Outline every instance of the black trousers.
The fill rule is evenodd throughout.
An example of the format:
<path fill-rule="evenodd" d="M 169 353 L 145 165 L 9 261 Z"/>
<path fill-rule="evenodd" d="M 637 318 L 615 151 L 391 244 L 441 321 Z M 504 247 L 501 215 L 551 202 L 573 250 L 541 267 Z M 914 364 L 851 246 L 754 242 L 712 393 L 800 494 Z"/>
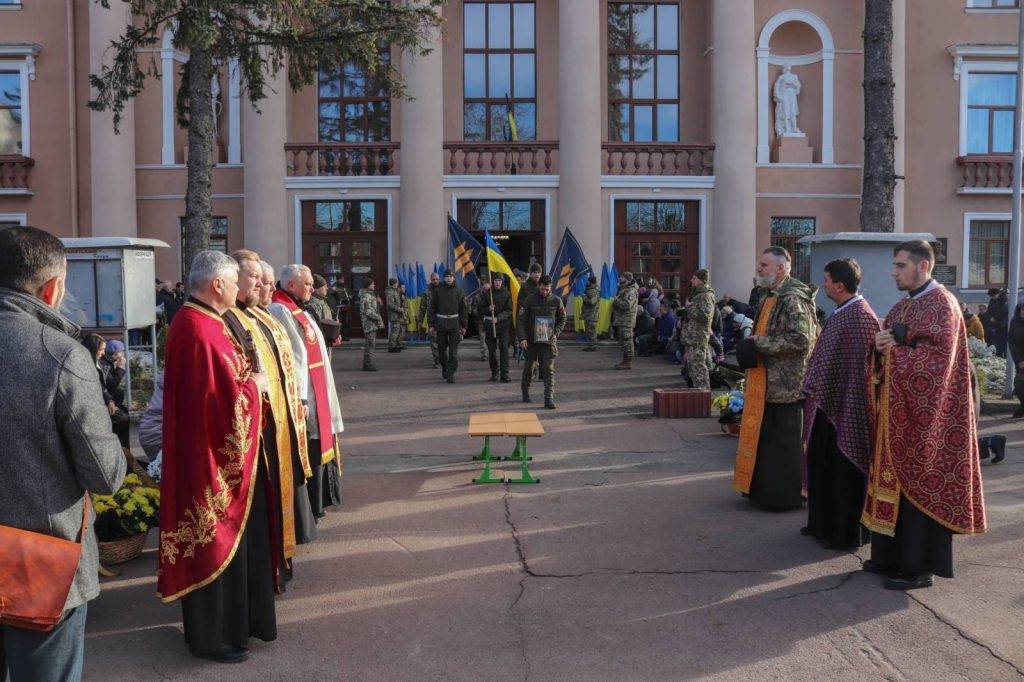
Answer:
<path fill-rule="evenodd" d="M 829 418 L 822 412 L 818 410 L 807 449 L 808 503 L 808 528 L 812 536 L 825 543 L 836 548 L 860 547 L 870 541 L 870 534 L 860 522 L 866 487 L 866 477 L 837 447 L 835 430 Z"/>
<path fill-rule="evenodd" d="M 215 653 L 226 645 L 246 647 L 251 636 L 266 641 L 274 641 L 277 636 L 275 602 L 275 577 L 273 573 L 271 541 L 271 521 L 267 498 L 270 486 L 265 468 L 260 462 L 254 482 L 255 487 L 249 515 L 235 555 L 220 575 L 214 581 L 182 598 L 184 634 L 190 650 L 197 654 Z"/>
<path fill-rule="evenodd" d="M 897 570 L 904 574 L 929 573 L 948 578 L 953 578 L 952 549 L 952 531 L 942 526 L 922 512 L 911 502 L 901 495 L 894 537 L 872 532 L 871 545 L 871 559 L 880 566 Z"/>
<path fill-rule="evenodd" d="M 446 378 L 454 375 L 458 368 L 458 346 L 462 338 L 459 331 L 443 331 L 439 330 L 436 332 L 439 358 L 442 365 L 443 373 Z"/>
<path fill-rule="evenodd" d="M 509 376 L 509 330 L 506 328 L 498 328 L 496 334 L 492 330 L 488 330 L 485 336 L 485 340 L 488 353 L 488 357 L 491 373 L 494 374 L 500 372 L 500 377 L 506 380 Z M 487 322 L 485 326 L 489 326 Z"/>

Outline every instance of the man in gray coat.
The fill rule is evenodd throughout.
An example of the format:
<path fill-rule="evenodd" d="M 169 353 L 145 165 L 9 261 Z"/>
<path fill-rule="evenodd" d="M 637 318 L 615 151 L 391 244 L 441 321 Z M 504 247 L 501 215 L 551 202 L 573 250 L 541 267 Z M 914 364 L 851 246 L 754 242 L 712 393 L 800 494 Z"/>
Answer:
<path fill-rule="evenodd" d="M 87 602 L 98 595 L 98 551 L 90 511 L 86 529 L 81 532 L 85 493 L 111 494 L 121 486 L 127 463 L 105 407 L 95 361 L 77 339 L 80 329 L 57 312 L 65 291 L 67 268 L 65 250 L 58 238 L 32 227 L 14 227 L 0 231 L 0 411 L 4 416 L 0 426 L 0 525 L 82 542 L 82 554 L 66 603 L 63 618 L 51 632 L 38 632 L 0 625 L 0 679 L 8 672 L 13 680 L 79 680 L 82 670 Z"/>

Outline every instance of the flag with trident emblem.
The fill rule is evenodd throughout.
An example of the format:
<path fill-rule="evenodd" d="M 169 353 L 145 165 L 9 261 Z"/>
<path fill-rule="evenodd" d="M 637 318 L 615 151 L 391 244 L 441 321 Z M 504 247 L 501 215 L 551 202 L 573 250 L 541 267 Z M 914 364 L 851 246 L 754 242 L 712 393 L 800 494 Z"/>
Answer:
<path fill-rule="evenodd" d="M 560 244 L 555 253 L 551 268 L 552 288 L 554 293 L 567 302 L 575 284 L 579 278 L 588 276 L 593 272 L 584 255 L 581 247 L 569 228 L 566 227 Z"/>
<path fill-rule="evenodd" d="M 484 252 L 483 247 L 475 238 L 449 215 L 448 220 L 448 232 L 450 253 L 449 261 L 457 283 L 464 291 L 467 297 L 477 291 L 480 287 L 479 279 L 476 271 L 478 262 Z"/>

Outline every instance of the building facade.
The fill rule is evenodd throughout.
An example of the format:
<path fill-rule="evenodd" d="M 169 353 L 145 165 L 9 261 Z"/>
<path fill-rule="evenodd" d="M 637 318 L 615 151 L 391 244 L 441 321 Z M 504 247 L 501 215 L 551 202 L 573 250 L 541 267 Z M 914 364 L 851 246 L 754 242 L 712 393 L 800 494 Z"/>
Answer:
<path fill-rule="evenodd" d="M 807 234 L 858 230 L 863 131 L 863 5 L 846 0 L 451 0 L 443 10 L 444 25 L 426 58 L 387 51 L 408 84 L 411 100 L 392 99 L 355 67 L 321 75 L 317 85 L 295 93 L 278 77 L 257 110 L 247 102 L 229 63 L 212 86 L 218 111 L 213 194 L 215 247 L 257 249 L 276 265 L 300 260 L 331 277 L 383 277 L 399 263 L 444 261 L 447 257 L 447 213 L 471 231 L 492 230 L 513 266 L 525 269 L 533 259 L 548 265 L 565 227 L 571 227 L 593 265 L 607 262 L 659 280 L 667 291 L 684 294 L 693 269 L 708 266 L 719 293 L 747 296 L 756 252 L 774 242 L 795 250 L 797 274 L 816 279 L 797 240 Z M 161 74 L 126 109 L 120 134 L 115 134 L 109 116 L 88 110 L 89 73 L 97 71 L 106 47 L 130 20 L 120 2 L 111 11 L 84 0 L 0 0 L 0 223 L 34 224 L 62 236 L 136 236 L 162 239 L 173 247 L 158 254 L 158 274 L 182 280 L 180 249 L 187 135 L 175 125 L 173 104 L 184 54 L 174 48 L 169 30 L 158 47 L 139 53 L 140 64 Z M 934 233 L 941 241 L 942 279 L 972 293 L 1007 284 L 1017 0 L 893 0 L 898 231 Z"/>

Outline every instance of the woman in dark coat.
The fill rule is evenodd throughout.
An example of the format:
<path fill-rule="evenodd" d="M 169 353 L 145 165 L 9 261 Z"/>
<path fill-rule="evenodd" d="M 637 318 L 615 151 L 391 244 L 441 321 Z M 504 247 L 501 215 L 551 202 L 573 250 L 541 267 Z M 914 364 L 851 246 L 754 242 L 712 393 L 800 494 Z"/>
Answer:
<path fill-rule="evenodd" d="M 119 373 L 114 373 L 104 367 L 105 361 L 106 340 L 98 334 L 89 333 L 85 335 L 82 342 L 95 359 L 102 389 L 103 399 L 111 418 L 113 432 L 118 438 L 123 447 L 129 447 L 129 418 L 124 405 L 119 403 L 111 387 L 121 395 L 119 384 L 124 375 L 124 370 L 119 368 Z"/>

